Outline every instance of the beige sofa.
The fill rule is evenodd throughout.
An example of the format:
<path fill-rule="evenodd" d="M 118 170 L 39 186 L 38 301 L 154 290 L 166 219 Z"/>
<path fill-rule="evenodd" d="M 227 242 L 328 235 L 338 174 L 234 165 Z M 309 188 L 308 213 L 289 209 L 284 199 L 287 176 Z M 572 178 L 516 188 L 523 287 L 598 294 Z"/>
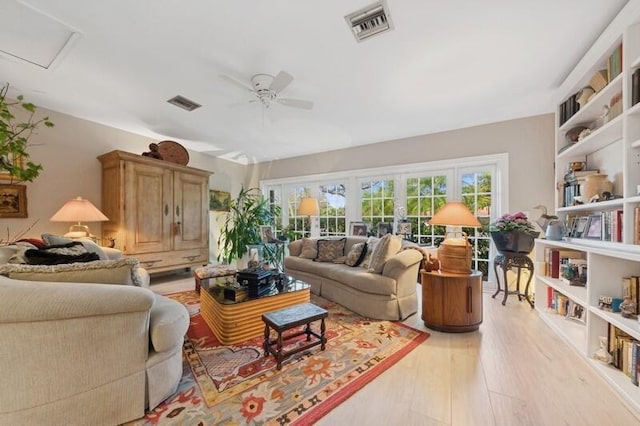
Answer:
<path fill-rule="evenodd" d="M 386 261 L 381 274 L 373 273 L 364 268 L 326 262 L 317 262 L 311 259 L 300 257 L 302 249 L 302 240 L 296 240 L 289 244 L 289 255 L 284 258 L 285 273 L 311 284 L 311 292 L 340 304 L 361 315 L 375 319 L 394 320 L 403 320 L 417 311 L 418 303 L 416 290 L 418 273 L 423 254 L 418 250 L 403 248 Z M 354 244 L 367 241 L 367 237 L 350 236 L 346 238 L 345 253 L 346 255 Z"/>
<path fill-rule="evenodd" d="M 0 366 L 3 384 L 0 388 L 0 424 L 41 425 L 119 424 L 142 417 L 147 407 L 151 409 L 175 392 L 182 375 L 182 345 L 189 323 L 189 316 L 185 307 L 177 302 L 148 290 L 149 278 L 147 272 L 132 265 L 138 277 L 130 282 L 125 274 L 118 279 L 122 285 L 106 285 L 99 283 L 42 281 L 48 276 L 67 274 L 70 280 L 87 278 L 89 271 L 58 271 L 68 265 L 47 266 L 20 274 L 20 266 L 3 265 L 0 277 Z M 95 271 L 94 280 L 101 272 L 110 277 L 122 273 L 118 267 L 107 271 Z M 52 273 L 38 271 L 51 268 L 59 270 Z M 126 263 L 131 260 L 124 259 L 115 262 Z"/>

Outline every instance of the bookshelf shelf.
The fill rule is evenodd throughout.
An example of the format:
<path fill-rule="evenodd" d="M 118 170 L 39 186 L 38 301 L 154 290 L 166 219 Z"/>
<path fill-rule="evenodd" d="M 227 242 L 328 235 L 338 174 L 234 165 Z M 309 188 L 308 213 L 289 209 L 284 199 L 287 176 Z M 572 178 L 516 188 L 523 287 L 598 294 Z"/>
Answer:
<path fill-rule="evenodd" d="M 624 200 L 622 199 L 615 199 L 611 200 L 593 203 L 587 203 L 579 205 L 566 207 L 559 207 L 557 210 L 560 212 L 575 212 L 596 211 L 609 210 L 617 208 L 623 206 Z"/>
<path fill-rule="evenodd" d="M 574 156 L 582 156 L 603 148 L 621 139 L 622 137 L 622 129 L 623 117 L 620 115 L 596 130 L 585 138 L 559 153 L 557 158 L 568 158 Z"/>
<path fill-rule="evenodd" d="M 563 282 L 559 279 L 556 279 L 545 276 L 539 276 L 539 279 L 545 283 L 548 286 L 553 288 L 571 299 L 584 306 L 588 305 L 587 293 L 586 288 L 577 286 L 571 286 Z"/>
<path fill-rule="evenodd" d="M 588 362 L 596 372 L 600 374 L 607 383 L 622 396 L 628 405 L 637 412 L 640 412 L 640 388 L 632 384 L 628 377 L 623 373 L 610 365 L 606 365 L 593 359 L 588 359 Z"/>
<path fill-rule="evenodd" d="M 622 317 L 620 313 L 616 313 L 604 311 L 595 306 L 589 306 L 590 311 L 594 314 L 600 317 L 609 323 L 613 324 L 620 329 L 636 338 L 636 339 L 640 340 L 640 323 L 635 319 L 631 319 Z"/>
<path fill-rule="evenodd" d="M 575 349 L 579 354 L 584 356 L 586 352 L 586 326 L 576 321 L 570 320 L 564 316 L 556 313 L 545 310 L 539 312 L 541 317 L 549 326 Z"/>
<path fill-rule="evenodd" d="M 609 105 L 610 99 L 613 96 L 617 93 L 622 91 L 623 73 L 622 73 L 610 82 L 587 103 L 585 107 L 581 109 L 576 113 L 559 128 L 559 132 L 563 134 L 568 130 L 579 124 L 596 120 L 599 117 L 603 114 L 604 107 Z"/>
<path fill-rule="evenodd" d="M 626 113 L 628 115 L 636 115 L 640 114 L 640 103 L 637 103 L 627 110 Z"/>

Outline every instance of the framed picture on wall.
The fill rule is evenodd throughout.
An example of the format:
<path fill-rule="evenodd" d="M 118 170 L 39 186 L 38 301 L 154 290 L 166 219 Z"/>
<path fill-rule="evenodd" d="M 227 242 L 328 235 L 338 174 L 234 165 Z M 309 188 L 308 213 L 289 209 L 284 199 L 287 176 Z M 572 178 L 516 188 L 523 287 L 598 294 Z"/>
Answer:
<path fill-rule="evenodd" d="M 14 185 L 0 184 L 0 218 L 28 218 L 27 209 L 27 202 L 26 185 Z"/>
<path fill-rule="evenodd" d="M 209 209 L 213 211 L 230 211 L 230 207 L 231 197 L 229 192 L 216 190 L 210 190 L 209 203 Z"/>

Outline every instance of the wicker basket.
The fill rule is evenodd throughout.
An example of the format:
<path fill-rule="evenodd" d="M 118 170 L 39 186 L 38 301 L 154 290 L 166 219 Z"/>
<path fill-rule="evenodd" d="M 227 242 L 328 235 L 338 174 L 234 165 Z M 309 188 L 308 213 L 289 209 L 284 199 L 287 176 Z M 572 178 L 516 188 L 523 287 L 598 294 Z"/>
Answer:
<path fill-rule="evenodd" d="M 592 77 L 589 84 L 594 90 L 596 93 L 603 89 L 608 83 L 608 79 L 607 70 L 603 69 L 596 72 Z"/>

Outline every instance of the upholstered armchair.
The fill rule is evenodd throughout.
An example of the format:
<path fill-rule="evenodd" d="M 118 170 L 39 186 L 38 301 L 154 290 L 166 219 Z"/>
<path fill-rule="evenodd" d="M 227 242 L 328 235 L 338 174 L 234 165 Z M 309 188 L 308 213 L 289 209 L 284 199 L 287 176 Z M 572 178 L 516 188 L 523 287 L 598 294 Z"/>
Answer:
<path fill-rule="evenodd" d="M 149 290 L 146 271 L 137 269 L 137 264 L 133 261 L 129 272 L 118 279 L 123 286 L 69 281 L 86 279 L 97 280 L 101 274 L 107 277 L 123 273 L 114 267 L 111 271 L 68 271 L 71 265 L 37 266 L 30 271 L 23 265 L 0 265 L 0 317 L 0 370 L 3 376 L 0 391 L 0 424 L 117 424 L 143 417 L 146 408 L 152 409 L 176 391 L 182 373 L 182 343 L 189 324 L 189 314 L 183 305 Z M 128 282 L 134 268 L 143 276 Z M 114 262 L 126 263 L 132 260 L 122 259 Z"/>

